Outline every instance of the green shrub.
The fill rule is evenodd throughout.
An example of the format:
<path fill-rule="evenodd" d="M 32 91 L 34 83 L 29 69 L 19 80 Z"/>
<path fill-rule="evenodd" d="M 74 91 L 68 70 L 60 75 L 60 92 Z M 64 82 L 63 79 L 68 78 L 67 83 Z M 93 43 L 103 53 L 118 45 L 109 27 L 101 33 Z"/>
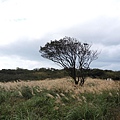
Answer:
<path fill-rule="evenodd" d="M 5 92 L 7 91 L 6 90 L 2 88 L 0 88 L 0 104 L 2 104 L 2 103 L 7 101 L 8 100 L 10 95 L 10 91 Z"/>
<path fill-rule="evenodd" d="M 26 86 L 25 86 L 23 87 L 22 87 L 21 91 L 22 95 L 25 99 L 29 99 L 32 98 L 33 95 L 32 90 L 30 87 Z"/>

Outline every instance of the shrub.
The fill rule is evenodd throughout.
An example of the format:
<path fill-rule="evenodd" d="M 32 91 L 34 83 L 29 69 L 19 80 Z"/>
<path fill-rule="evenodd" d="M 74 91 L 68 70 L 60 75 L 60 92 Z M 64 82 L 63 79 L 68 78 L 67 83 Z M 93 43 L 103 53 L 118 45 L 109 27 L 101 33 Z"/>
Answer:
<path fill-rule="evenodd" d="M 33 94 L 31 88 L 27 86 L 23 86 L 25 87 L 22 87 L 21 91 L 22 95 L 25 99 L 28 99 L 32 98 Z"/>

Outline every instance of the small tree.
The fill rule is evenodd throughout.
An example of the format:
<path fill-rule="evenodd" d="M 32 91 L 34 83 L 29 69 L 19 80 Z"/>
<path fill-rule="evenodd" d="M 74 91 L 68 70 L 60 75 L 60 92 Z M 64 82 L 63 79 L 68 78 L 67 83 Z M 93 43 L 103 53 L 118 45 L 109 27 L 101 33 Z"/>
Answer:
<path fill-rule="evenodd" d="M 53 61 L 54 62 L 58 64 L 64 68 L 74 80 L 75 84 L 78 84 L 80 80 L 80 82 L 81 87 L 84 83 L 86 76 L 86 71 L 90 70 L 89 69 L 89 67 L 92 61 L 97 59 L 98 54 L 97 51 L 94 51 L 90 50 L 91 47 L 92 46 L 86 43 L 82 43 L 77 40 L 74 38 L 68 37 L 64 37 L 63 39 L 51 41 L 50 43 L 46 43 L 44 47 L 40 47 L 39 53 L 40 52 L 42 57 L 46 58 Z"/>

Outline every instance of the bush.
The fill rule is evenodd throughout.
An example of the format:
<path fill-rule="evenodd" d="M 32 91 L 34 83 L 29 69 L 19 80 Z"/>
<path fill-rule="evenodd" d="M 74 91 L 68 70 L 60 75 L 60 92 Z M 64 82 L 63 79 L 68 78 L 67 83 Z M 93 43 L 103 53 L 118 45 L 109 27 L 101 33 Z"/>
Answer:
<path fill-rule="evenodd" d="M 32 88 L 28 87 L 29 86 L 26 86 L 22 87 L 21 93 L 22 95 L 25 99 L 29 99 L 33 97 Z"/>

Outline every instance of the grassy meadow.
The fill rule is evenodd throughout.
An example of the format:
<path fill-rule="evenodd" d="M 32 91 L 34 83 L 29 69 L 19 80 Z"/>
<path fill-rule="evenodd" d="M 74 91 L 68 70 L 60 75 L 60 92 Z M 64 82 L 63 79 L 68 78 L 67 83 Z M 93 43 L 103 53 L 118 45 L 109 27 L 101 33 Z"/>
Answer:
<path fill-rule="evenodd" d="M 74 83 L 72 79 L 68 77 L 67 78 L 55 79 L 47 79 L 40 81 L 29 81 L 7 82 L 1 82 L 0 85 L 0 120 L 120 120 L 120 81 L 108 81 L 104 80 L 87 78 L 83 87 L 74 85 Z"/>

